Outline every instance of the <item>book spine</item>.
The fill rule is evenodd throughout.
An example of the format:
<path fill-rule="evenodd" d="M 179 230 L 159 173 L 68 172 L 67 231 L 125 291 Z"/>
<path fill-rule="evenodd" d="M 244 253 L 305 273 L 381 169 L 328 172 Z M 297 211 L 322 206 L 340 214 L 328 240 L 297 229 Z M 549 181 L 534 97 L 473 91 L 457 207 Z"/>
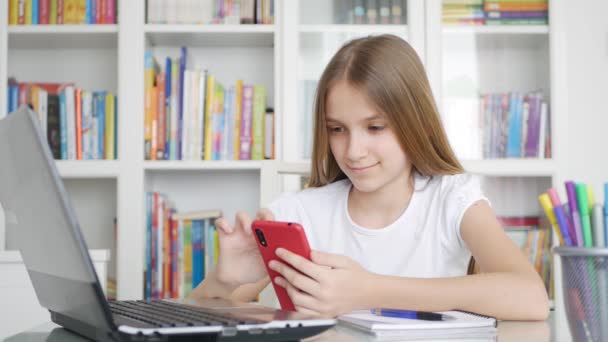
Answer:
<path fill-rule="evenodd" d="M 202 229 L 203 229 L 201 220 L 192 220 L 192 284 L 192 288 L 194 288 L 199 284 L 202 279 L 202 239 Z"/>
<path fill-rule="evenodd" d="M 96 24 L 101 24 L 103 23 L 102 16 L 102 11 L 101 13 L 102 7 L 102 1 L 105 1 L 103 0 L 94 0 L 95 4 L 94 13 L 93 11 L 94 20 Z"/>
<path fill-rule="evenodd" d="M 106 8 L 106 16 L 104 22 L 107 24 L 112 24 L 116 23 L 115 16 L 116 18 L 116 5 L 115 0 L 105 0 L 107 1 Z"/>
<path fill-rule="evenodd" d="M 154 64 L 152 52 L 148 50 L 145 54 L 144 89 L 145 94 L 144 99 L 144 151 L 146 160 L 151 160 L 151 150 L 152 128 L 152 91 L 154 80 Z"/>
<path fill-rule="evenodd" d="M 163 269 L 163 282 L 164 298 L 171 298 L 171 281 L 172 277 L 171 272 L 171 230 L 169 216 L 170 209 L 169 208 L 169 200 L 165 197 L 163 209 L 163 231 L 164 237 L 163 252 L 164 256 Z"/>
<path fill-rule="evenodd" d="M 233 128 L 233 135 L 234 139 L 233 146 L 233 156 L 235 160 L 239 160 L 240 156 L 240 132 L 242 109 L 242 98 L 243 80 L 237 80 L 235 90 L 234 104 L 233 109 L 234 109 Z"/>
<path fill-rule="evenodd" d="M 157 133 L 156 156 L 156 160 L 163 160 L 165 155 L 164 149 L 165 145 L 166 119 L 166 105 L 165 107 L 166 99 L 165 89 L 166 83 L 166 75 L 164 72 L 158 74 L 157 77 L 156 82 L 158 90 L 158 94 L 157 99 L 158 103 L 157 107 L 158 115 L 158 120 L 157 122 L 158 126 Z"/>
<path fill-rule="evenodd" d="M 151 91 L 150 102 L 151 121 L 150 125 L 151 129 L 150 144 L 150 160 L 157 160 L 157 154 L 158 132 L 158 87 L 154 86 Z"/>
<path fill-rule="evenodd" d="M 50 0 L 39 0 L 39 23 L 44 25 L 48 25 L 50 21 Z"/>
<path fill-rule="evenodd" d="M 18 24 L 19 10 L 19 4 L 18 0 L 9 0 L 9 25 L 16 25 Z"/>
<path fill-rule="evenodd" d="M 198 81 L 199 85 L 197 97 L 198 101 L 197 112 L 197 125 L 196 130 L 199 137 L 198 144 L 194 146 L 195 150 L 195 156 L 197 160 L 204 160 L 205 132 L 205 115 L 206 105 L 207 83 L 207 70 L 199 73 L 198 77 Z"/>
<path fill-rule="evenodd" d="M 252 160 L 262 160 L 264 156 L 264 129 L 265 103 L 265 86 L 257 85 L 254 87 L 253 98 L 252 138 L 253 139 L 251 157 Z"/>
<path fill-rule="evenodd" d="M 264 159 L 274 159 L 274 113 L 272 109 L 270 109 L 265 113 L 264 124 Z"/>
<path fill-rule="evenodd" d="M 31 3 L 31 24 L 34 25 L 38 25 L 39 23 L 40 10 L 39 5 L 39 0 L 32 0 Z"/>
<path fill-rule="evenodd" d="M 88 160 L 93 159 L 91 154 L 92 150 L 92 142 L 91 138 L 92 134 L 92 122 L 93 98 L 92 93 L 87 91 L 83 91 L 82 94 L 82 153 L 83 159 Z"/>
<path fill-rule="evenodd" d="M 50 0 L 49 7 L 49 24 L 52 25 L 56 25 L 57 23 L 57 0 Z"/>
<path fill-rule="evenodd" d="M 26 0 L 18 0 L 17 19 L 18 26 L 19 25 L 24 25 L 26 21 Z"/>
<path fill-rule="evenodd" d="M 116 127 L 115 98 L 113 94 L 108 93 L 106 96 L 106 123 L 105 146 L 105 159 L 110 160 L 116 159 L 115 154 L 115 135 Z"/>
<path fill-rule="evenodd" d="M 171 121 L 170 144 L 170 160 L 177 160 L 178 155 L 177 152 L 178 142 L 177 144 L 178 126 L 178 110 L 179 106 L 178 102 L 179 80 L 178 69 L 179 71 L 178 61 L 173 59 L 171 70 L 171 110 Z"/>
<path fill-rule="evenodd" d="M 94 0 L 86 0 L 85 3 L 85 21 L 84 19 L 85 24 L 91 24 L 93 23 L 92 6 L 92 1 Z"/>
<path fill-rule="evenodd" d="M 153 197 L 151 192 L 146 192 L 146 234 L 145 257 L 146 266 L 145 277 L 145 290 L 144 299 L 148 300 L 152 298 L 152 212 L 152 197 Z"/>
<path fill-rule="evenodd" d="M 178 283 L 179 285 L 178 272 L 178 226 L 176 221 L 172 217 L 172 213 L 175 211 L 172 209 L 169 214 L 169 218 L 171 233 L 171 298 L 179 298 Z"/>
<path fill-rule="evenodd" d="M 97 135 L 98 143 L 97 141 L 96 159 L 103 159 L 105 155 L 105 134 L 106 130 L 105 125 L 106 109 L 105 102 L 106 92 L 98 92 L 97 102 L 98 118 L 98 130 Z"/>
<path fill-rule="evenodd" d="M 76 138 L 75 136 L 76 144 L 76 160 L 82 160 L 82 101 L 82 89 L 78 88 L 75 91 L 75 112 Z"/>
<path fill-rule="evenodd" d="M 61 159 L 61 137 L 60 139 L 61 131 L 59 113 L 59 95 L 48 93 L 48 118 L 47 135 L 47 139 L 53 155 L 53 159 Z"/>
<path fill-rule="evenodd" d="M 56 24 L 61 25 L 59 24 L 64 24 L 64 0 L 55 0 L 57 1 L 57 5 L 56 9 L 57 13 Z"/>
<path fill-rule="evenodd" d="M 165 61 L 165 97 L 164 101 L 165 113 L 165 129 L 164 136 L 165 134 L 164 149 L 164 154 L 163 159 L 168 160 L 170 159 L 170 149 L 171 115 L 171 107 L 172 85 L 172 62 L 170 57 L 167 57 Z"/>
<path fill-rule="evenodd" d="M 206 89 L 207 91 L 205 103 L 206 103 L 205 114 L 204 154 L 204 160 L 212 160 L 212 129 L 213 109 L 215 83 L 215 79 L 213 75 L 209 74 L 207 78 Z"/>
<path fill-rule="evenodd" d="M 183 269 L 184 275 L 184 296 L 188 296 L 192 289 L 192 278 L 193 268 L 192 264 L 193 260 L 193 254 L 192 225 L 192 221 L 188 220 L 183 221 L 183 225 L 184 243 L 183 241 L 184 257 Z"/>
<path fill-rule="evenodd" d="M 66 97 L 67 126 L 68 137 L 68 146 L 67 144 L 68 152 L 68 160 L 76 160 L 76 128 L 75 97 L 75 89 L 71 86 L 65 87 Z"/>
<path fill-rule="evenodd" d="M 183 101 L 184 97 L 185 77 L 185 73 L 187 61 L 187 51 L 186 47 L 182 47 L 181 52 L 179 74 L 179 99 L 178 122 L 177 140 L 178 144 L 177 153 L 178 153 L 177 160 L 183 160 L 182 152 L 182 148 L 183 124 L 183 108 L 184 104 Z"/>
<path fill-rule="evenodd" d="M 68 138 L 67 115 L 67 102 L 65 90 L 60 92 L 59 104 L 60 124 L 60 142 L 61 160 L 68 160 Z"/>
<path fill-rule="evenodd" d="M 253 108 L 253 87 L 249 85 L 243 85 L 243 91 L 240 132 L 240 145 L 239 160 L 251 160 L 252 136 L 252 130 Z"/>

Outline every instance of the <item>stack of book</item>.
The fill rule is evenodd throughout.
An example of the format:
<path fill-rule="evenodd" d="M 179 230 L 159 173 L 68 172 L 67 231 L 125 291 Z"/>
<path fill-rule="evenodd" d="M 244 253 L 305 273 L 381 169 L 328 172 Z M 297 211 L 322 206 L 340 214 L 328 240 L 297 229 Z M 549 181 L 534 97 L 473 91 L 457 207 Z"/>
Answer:
<path fill-rule="evenodd" d="M 485 9 L 486 13 L 485 20 L 486 25 L 548 25 L 548 0 L 485 0 Z"/>
<path fill-rule="evenodd" d="M 184 298 L 203 280 L 205 276 L 217 261 L 219 252 L 219 242 L 217 232 L 215 228 L 215 220 L 223 214 L 218 210 L 209 210 L 185 213 L 178 213 L 167 195 L 156 192 L 147 192 L 146 197 L 147 216 L 146 231 L 146 267 L 144 276 L 145 282 L 144 287 L 145 299 Z"/>
<path fill-rule="evenodd" d="M 443 0 L 442 21 L 444 24 L 467 25 L 483 25 L 484 23 L 485 15 L 483 5 L 483 0 Z"/>
<path fill-rule="evenodd" d="M 445 24 L 468 25 L 548 25 L 548 0 L 542 0 L 443 0 L 443 7 L 442 22 Z"/>
<path fill-rule="evenodd" d="M 544 283 L 550 298 L 553 298 L 553 292 L 552 255 L 551 251 L 552 243 L 552 231 L 549 221 L 536 216 L 528 216 L 526 217 L 498 217 L 499 221 L 505 230 L 507 234 L 522 250 L 541 277 Z"/>
<path fill-rule="evenodd" d="M 28 105 L 37 113 L 53 155 L 55 159 L 68 160 L 96 160 L 103 159 L 112 160 L 117 158 L 117 103 L 115 95 L 106 91 L 89 91 L 73 86 L 75 84 L 23 82 L 19 83 L 11 77 L 8 87 L 8 113 L 15 112 L 20 105 Z"/>
<path fill-rule="evenodd" d="M 116 24 L 116 0 L 9 0 L 9 25 L 50 25 L 73 24 Z"/>
<path fill-rule="evenodd" d="M 146 22 L 152 24 L 274 24 L 275 7 L 274 0 L 185 0 L 180 1 L 168 0 L 147 0 L 147 5 Z"/>
<path fill-rule="evenodd" d="M 240 79 L 233 85 L 225 88 L 208 70 L 186 69 L 187 49 L 183 46 L 181 57 L 177 59 L 166 58 L 164 71 L 162 73 L 151 52 L 147 52 L 145 58 L 145 103 L 144 142 L 146 160 L 258 160 L 274 158 L 274 109 L 266 107 L 266 86 L 246 84 Z"/>

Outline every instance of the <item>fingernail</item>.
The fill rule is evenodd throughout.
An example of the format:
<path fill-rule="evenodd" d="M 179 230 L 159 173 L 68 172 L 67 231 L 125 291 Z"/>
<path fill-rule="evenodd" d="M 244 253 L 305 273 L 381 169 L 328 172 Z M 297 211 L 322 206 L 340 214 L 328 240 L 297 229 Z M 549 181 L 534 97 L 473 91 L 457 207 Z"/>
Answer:
<path fill-rule="evenodd" d="M 276 277 L 278 278 L 275 278 L 275 283 L 280 286 L 283 287 L 284 285 L 281 278 L 280 277 Z"/>
<path fill-rule="evenodd" d="M 275 267 L 279 264 L 275 261 L 273 260 L 268 263 L 270 264 L 268 264 L 271 269 L 275 269 Z"/>
<path fill-rule="evenodd" d="M 275 252 L 278 256 L 282 256 L 284 253 L 286 251 L 282 248 L 277 248 Z"/>

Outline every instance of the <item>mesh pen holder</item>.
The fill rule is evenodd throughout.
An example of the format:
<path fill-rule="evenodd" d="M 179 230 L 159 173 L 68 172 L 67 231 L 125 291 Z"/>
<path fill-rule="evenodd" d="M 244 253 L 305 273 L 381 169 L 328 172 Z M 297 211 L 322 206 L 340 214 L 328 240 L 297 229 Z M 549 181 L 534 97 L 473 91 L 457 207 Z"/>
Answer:
<path fill-rule="evenodd" d="M 608 341 L 608 248 L 557 247 L 553 249 L 555 254 L 560 256 L 562 267 L 562 281 L 563 297 L 570 330 L 574 341 Z"/>

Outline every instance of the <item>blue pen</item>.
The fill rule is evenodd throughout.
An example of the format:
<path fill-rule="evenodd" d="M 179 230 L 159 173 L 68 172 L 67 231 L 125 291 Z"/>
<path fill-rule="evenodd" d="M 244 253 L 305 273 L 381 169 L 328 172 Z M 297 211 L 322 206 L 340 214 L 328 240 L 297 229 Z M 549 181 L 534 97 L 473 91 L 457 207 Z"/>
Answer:
<path fill-rule="evenodd" d="M 419 311 L 404 310 L 394 309 L 371 309 L 371 313 L 378 316 L 398 318 L 411 319 L 425 320 L 434 321 L 440 321 L 445 320 L 448 316 L 439 313 Z"/>

